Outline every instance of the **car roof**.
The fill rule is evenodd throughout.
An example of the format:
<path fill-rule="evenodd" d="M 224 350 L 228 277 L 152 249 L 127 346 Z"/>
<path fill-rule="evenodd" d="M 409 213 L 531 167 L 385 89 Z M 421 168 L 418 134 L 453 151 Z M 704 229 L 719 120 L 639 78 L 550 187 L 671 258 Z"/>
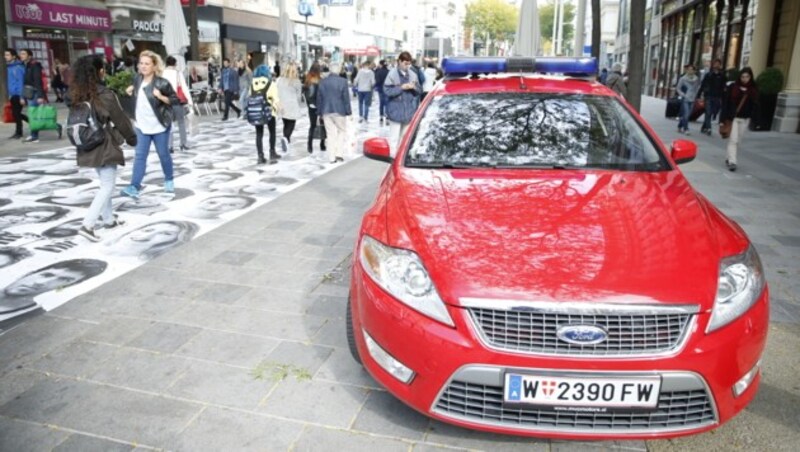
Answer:
<path fill-rule="evenodd" d="M 523 92 L 538 93 L 577 94 L 609 96 L 615 96 L 616 93 L 598 82 L 577 78 L 552 76 L 508 75 L 504 75 L 473 78 L 466 78 L 445 79 L 442 83 L 438 83 L 431 94 L 438 95 L 453 95 L 458 94 Z"/>

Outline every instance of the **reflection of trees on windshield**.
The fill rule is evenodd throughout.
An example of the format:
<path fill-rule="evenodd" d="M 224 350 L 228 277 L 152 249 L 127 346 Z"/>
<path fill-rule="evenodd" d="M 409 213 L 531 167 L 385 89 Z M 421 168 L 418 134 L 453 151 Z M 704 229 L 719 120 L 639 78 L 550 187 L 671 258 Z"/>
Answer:
<path fill-rule="evenodd" d="M 563 95 L 519 93 L 484 93 L 479 94 L 442 96 L 436 99 L 429 106 L 419 126 L 407 161 L 409 165 L 522 166 L 587 166 L 647 170 L 662 169 L 662 158 L 629 114 L 613 98 L 601 96 Z"/>

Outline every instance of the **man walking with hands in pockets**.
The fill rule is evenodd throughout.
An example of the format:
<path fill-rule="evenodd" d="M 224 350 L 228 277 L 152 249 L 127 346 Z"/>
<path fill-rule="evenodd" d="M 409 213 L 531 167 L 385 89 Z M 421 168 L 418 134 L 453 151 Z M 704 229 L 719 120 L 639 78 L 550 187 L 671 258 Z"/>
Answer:
<path fill-rule="evenodd" d="M 323 79 L 320 83 L 316 103 L 319 115 L 322 116 L 327 134 L 329 147 L 331 150 L 330 163 L 343 162 L 347 136 L 346 130 L 347 124 L 347 117 L 352 114 L 349 96 L 347 79 L 332 75 Z M 338 74 L 342 68 L 339 63 L 333 63 L 330 67 L 330 74 Z"/>

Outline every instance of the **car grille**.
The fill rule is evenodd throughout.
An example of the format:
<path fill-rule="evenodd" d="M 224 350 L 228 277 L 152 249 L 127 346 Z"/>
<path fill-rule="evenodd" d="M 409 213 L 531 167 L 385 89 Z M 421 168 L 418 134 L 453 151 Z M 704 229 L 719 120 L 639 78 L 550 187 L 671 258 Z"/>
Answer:
<path fill-rule="evenodd" d="M 473 307 L 468 310 L 484 341 L 492 348 L 519 352 L 564 355 L 627 356 L 663 353 L 677 348 L 681 343 L 692 315 L 688 313 L 652 313 L 642 314 L 625 312 L 600 314 L 561 313 L 517 310 L 490 309 Z M 594 325 L 604 328 L 608 334 L 607 339 L 598 344 L 573 344 L 563 341 L 557 337 L 556 333 L 559 328 L 566 325 Z"/>
<path fill-rule="evenodd" d="M 503 386 L 495 386 L 452 380 L 435 404 L 435 411 L 446 416 L 489 425 L 547 430 L 589 431 L 593 432 L 624 433 L 682 430 L 701 427 L 714 423 L 716 419 L 712 404 L 705 389 L 678 391 L 661 391 L 656 411 L 616 411 L 612 413 L 580 413 L 565 411 L 556 411 L 531 407 L 503 406 Z"/>

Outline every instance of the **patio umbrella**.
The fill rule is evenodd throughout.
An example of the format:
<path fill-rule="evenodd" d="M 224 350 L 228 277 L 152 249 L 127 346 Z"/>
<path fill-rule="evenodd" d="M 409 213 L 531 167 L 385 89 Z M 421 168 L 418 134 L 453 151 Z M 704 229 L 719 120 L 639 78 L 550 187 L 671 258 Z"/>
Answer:
<path fill-rule="evenodd" d="M 183 49 L 190 46 L 190 39 L 188 29 L 179 0 L 165 0 L 165 13 L 164 28 L 162 36 L 162 43 L 166 49 L 168 55 L 174 56 L 179 62 L 179 69 L 183 69 Z"/>
<path fill-rule="evenodd" d="M 281 0 L 280 5 L 280 24 L 279 41 L 280 61 L 286 63 L 296 59 L 296 48 L 294 36 L 294 23 L 290 18 L 286 4 L 286 0 Z"/>
<path fill-rule="evenodd" d="M 516 33 L 514 48 L 514 54 L 517 56 L 524 56 L 531 57 L 539 55 L 540 30 L 538 13 L 537 0 L 522 0 L 518 26 Z"/>

